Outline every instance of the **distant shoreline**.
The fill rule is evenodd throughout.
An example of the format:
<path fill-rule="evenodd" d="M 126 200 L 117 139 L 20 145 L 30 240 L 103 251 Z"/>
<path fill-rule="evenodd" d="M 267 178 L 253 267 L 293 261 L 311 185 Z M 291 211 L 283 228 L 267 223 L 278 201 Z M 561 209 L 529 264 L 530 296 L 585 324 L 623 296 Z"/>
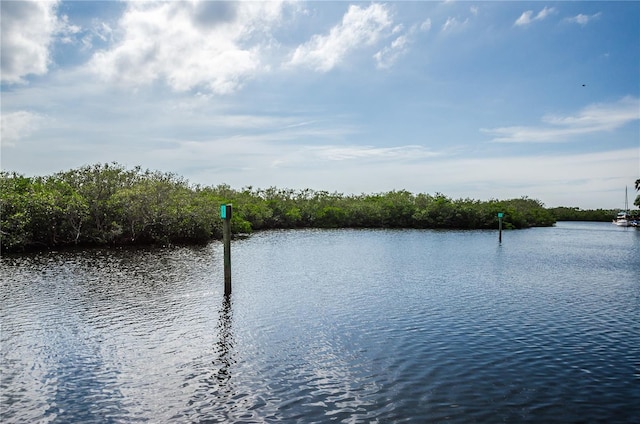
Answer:
<path fill-rule="evenodd" d="M 512 229 L 551 226 L 557 221 L 610 221 L 617 211 L 607 210 L 583 210 L 567 207 L 547 208 L 538 200 L 523 197 L 515 199 L 482 201 L 471 199 L 453 199 L 441 194 L 416 194 L 403 190 L 372 194 L 348 195 L 308 189 L 298 190 L 272 188 L 264 189 L 245 188 L 238 190 L 224 184 L 213 186 L 195 186 L 176 174 L 145 170 L 138 167 L 128 169 L 116 163 L 87 166 L 43 177 L 27 177 L 14 173 L 0 172 L 0 205 L 2 209 L 0 240 L 2 252 L 40 251 L 69 247 L 103 247 L 169 245 L 200 245 L 222 238 L 222 228 L 219 210 L 221 204 L 233 204 L 232 234 L 247 234 L 259 230 L 309 228 L 403 228 L 481 230 L 498 228 L 498 213 L 503 213 L 503 229 Z"/>

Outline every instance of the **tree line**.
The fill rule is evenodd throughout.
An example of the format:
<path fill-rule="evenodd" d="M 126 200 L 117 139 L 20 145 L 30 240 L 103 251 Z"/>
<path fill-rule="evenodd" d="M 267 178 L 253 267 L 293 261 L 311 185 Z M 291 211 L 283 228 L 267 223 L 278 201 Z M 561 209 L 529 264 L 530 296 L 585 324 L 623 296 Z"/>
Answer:
<path fill-rule="evenodd" d="M 348 195 L 308 189 L 298 190 L 272 188 L 262 189 L 247 187 L 237 190 L 225 184 L 214 186 L 193 185 L 176 174 L 125 167 L 116 163 L 91 165 L 42 177 L 28 177 L 15 173 L 0 172 L 0 244 L 3 252 L 73 246 L 204 243 L 221 238 L 222 224 L 219 215 L 220 203 L 233 203 L 232 229 L 234 233 L 249 233 L 255 230 L 291 228 L 431 228 L 454 229 L 495 229 L 498 223 L 497 212 L 504 212 L 504 228 L 522 228 L 554 225 L 557 216 L 539 201 L 525 197 L 519 199 L 482 201 L 470 199 L 452 199 L 442 194 L 414 194 L 404 190 L 373 194 Z"/>
<path fill-rule="evenodd" d="M 549 209 L 558 221 L 589 221 L 610 222 L 616 215 L 620 209 L 608 209 L 586 210 L 582 210 L 576 207 L 558 207 Z M 639 193 L 636 197 L 633 204 L 639 208 L 640 208 L 640 179 L 636 179 L 634 184 L 635 190 Z M 628 213 L 635 218 L 640 218 L 640 211 L 636 210 L 632 210 Z"/>
<path fill-rule="evenodd" d="M 611 222 L 619 210 L 613 209 L 607 209 L 585 210 L 575 207 L 556 207 L 548 209 L 554 216 L 557 221 L 582 221 L 605 222 Z"/>

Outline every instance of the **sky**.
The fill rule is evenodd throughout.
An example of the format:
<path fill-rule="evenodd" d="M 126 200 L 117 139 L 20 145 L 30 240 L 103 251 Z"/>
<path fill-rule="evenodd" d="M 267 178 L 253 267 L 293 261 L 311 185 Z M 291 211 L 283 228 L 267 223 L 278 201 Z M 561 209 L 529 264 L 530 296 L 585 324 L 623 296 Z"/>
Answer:
<path fill-rule="evenodd" d="M 400 190 L 482 200 L 528 197 L 542 201 L 547 207 L 622 208 L 627 185 L 631 204 L 635 198 L 634 181 L 640 177 L 640 1 L 507 2 L 495 1 L 404 2 L 190 1 L 1 1 L 1 170 L 32 176 L 52 174 L 92 164 L 116 162 L 124 166 L 176 173 L 193 183 L 208 186 L 228 184 L 232 187 L 310 189 L 349 194 L 369 194 Z"/>

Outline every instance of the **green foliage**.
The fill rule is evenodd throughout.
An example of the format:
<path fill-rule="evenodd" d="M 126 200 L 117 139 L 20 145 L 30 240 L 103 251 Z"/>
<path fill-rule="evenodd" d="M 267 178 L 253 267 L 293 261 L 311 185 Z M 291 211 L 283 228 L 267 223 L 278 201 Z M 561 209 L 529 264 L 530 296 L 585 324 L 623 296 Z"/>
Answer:
<path fill-rule="evenodd" d="M 344 227 L 361 228 L 442 228 L 479 229 L 498 228 L 497 212 L 506 212 L 504 223 L 506 228 L 525 228 L 533 226 L 546 226 L 555 224 L 555 218 L 539 201 L 527 198 L 515 199 L 501 202 L 495 201 L 484 202 L 468 199 L 453 200 L 439 193 L 434 196 L 423 194 L 415 195 L 407 191 L 397 191 L 368 195 L 345 195 L 323 191 L 303 190 L 282 190 L 271 188 L 264 190 L 255 190 L 250 187 L 236 193 L 226 186 L 217 188 L 219 196 L 234 204 L 234 217 L 239 217 L 246 221 L 256 230 L 279 228 L 296 228 L 305 227 L 328 228 Z"/>
<path fill-rule="evenodd" d="M 219 198 L 210 191 L 190 187 L 186 181 L 172 174 L 143 171 L 139 167 L 129 171 L 117 164 L 104 164 L 84 167 L 48 177 L 29 178 L 16 174 L 1 173 L 0 178 L 1 236 L 0 243 L 3 251 L 12 251 L 71 245 L 85 245 L 151 243 L 204 243 L 221 235 L 221 224 L 218 214 Z"/>
<path fill-rule="evenodd" d="M 586 210 L 582 210 L 576 207 L 558 207 L 549 209 L 549 210 L 557 221 L 585 221 L 610 222 L 616 215 L 620 211 L 617 209 L 608 209 Z M 638 195 L 634 201 L 634 205 L 640 208 L 640 195 Z M 630 211 L 630 214 L 634 219 L 640 215 L 639 211 Z M 635 180 L 635 187 L 636 191 L 640 191 L 640 179 Z"/>
<path fill-rule="evenodd" d="M 442 194 L 413 194 L 404 190 L 376 194 L 346 195 L 324 191 L 280 189 L 273 187 L 263 189 L 245 188 L 236 191 L 226 184 L 208 187 L 192 186 L 182 178 L 170 173 L 144 171 L 139 167 L 127 169 L 116 163 L 87 166 L 46 177 L 29 178 L 17 174 L 0 173 L 1 240 L 2 251 L 11 251 L 73 245 L 114 245 L 148 243 L 203 243 L 221 237 L 222 222 L 219 217 L 219 206 L 223 203 L 233 203 L 232 233 L 248 233 L 255 230 L 314 227 L 321 228 L 351 227 L 358 228 L 427 228 L 496 229 L 498 224 L 497 213 L 504 212 L 504 228 L 522 228 L 553 225 L 558 215 L 547 209 L 537 200 L 524 198 L 502 201 L 454 200 Z"/>
<path fill-rule="evenodd" d="M 618 211 L 614 210 L 596 209 L 598 210 L 582 210 L 576 207 L 558 207 L 549 209 L 557 221 L 584 221 L 605 222 L 609 222 L 614 218 Z"/>

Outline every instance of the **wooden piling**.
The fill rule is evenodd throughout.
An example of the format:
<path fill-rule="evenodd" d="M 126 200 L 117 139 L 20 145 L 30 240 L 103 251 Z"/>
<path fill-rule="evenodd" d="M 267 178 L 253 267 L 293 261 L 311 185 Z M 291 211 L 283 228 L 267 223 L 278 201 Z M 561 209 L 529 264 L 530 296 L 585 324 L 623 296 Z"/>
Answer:
<path fill-rule="evenodd" d="M 232 290 L 231 281 L 231 226 L 232 208 L 232 204 L 223 204 L 221 207 L 221 217 L 223 220 L 223 234 L 224 256 L 224 292 L 225 296 L 230 295 Z"/>
<path fill-rule="evenodd" d="M 500 212 L 499 214 L 498 212 L 499 226 L 499 243 L 503 242 L 502 241 L 502 219 L 504 215 L 504 213 Z"/>

